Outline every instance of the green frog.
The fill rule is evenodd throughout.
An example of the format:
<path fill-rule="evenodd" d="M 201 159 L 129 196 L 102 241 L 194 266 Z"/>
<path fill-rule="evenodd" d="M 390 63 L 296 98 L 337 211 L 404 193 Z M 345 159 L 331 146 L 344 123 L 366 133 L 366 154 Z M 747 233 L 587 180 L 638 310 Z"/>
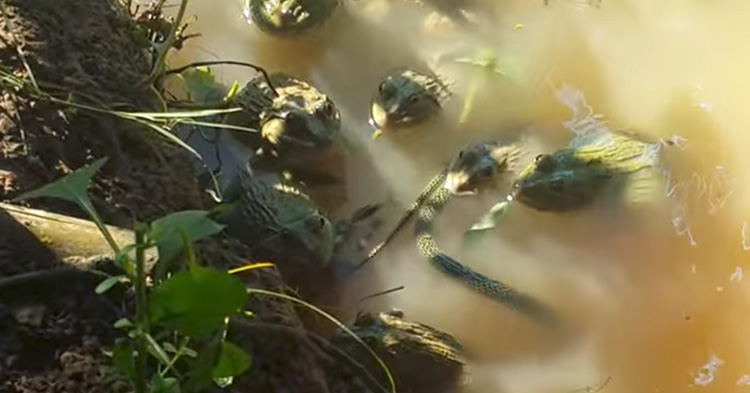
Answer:
<path fill-rule="evenodd" d="M 261 32 L 271 35 L 286 37 L 295 37 L 305 35 L 331 18 L 340 4 L 340 0 L 245 0 L 244 7 L 244 17 L 248 22 L 256 25 Z"/>
<path fill-rule="evenodd" d="M 378 90 L 371 103 L 370 112 L 370 124 L 378 130 L 393 128 L 411 127 L 424 122 L 438 115 L 442 110 L 444 103 L 450 98 L 452 94 L 447 84 L 438 77 L 407 68 L 393 73 L 384 78 L 378 86 Z"/>
<path fill-rule="evenodd" d="M 661 144 L 657 142 L 651 142 L 631 132 L 621 131 L 615 132 L 598 130 L 577 134 L 567 147 L 548 154 L 540 154 L 514 178 L 511 199 L 540 211 L 564 212 L 580 209 L 591 205 L 597 197 L 609 192 L 630 204 L 640 204 L 652 199 L 658 190 L 660 172 L 658 167 Z"/>
<path fill-rule="evenodd" d="M 223 195 L 229 206 L 217 215 L 217 221 L 226 225 L 228 233 L 252 248 L 257 258 L 276 260 L 307 265 L 326 266 L 331 260 L 335 243 L 335 235 L 333 227 L 326 215 L 290 177 L 278 172 L 254 167 L 252 157 L 229 185 Z"/>
<path fill-rule="evenodd" d="M 295 156 L 307 153 L 315 153 L 323 148 L 330 147 L 340 133 L 341 127 L 340 113 L 337 106 L 329 97 L 307 82 L 283 73 L 273 73 L 266 79 L 263 74 L 252 79 L 234 97 L 233 104 L 239 106 L 245 110 L 227 115 L 227 123 L 234 125 L 255 129 L 259 133 L 236 132 L 234 136 L 243 144 L 277 157 L 288 155 Z"/>

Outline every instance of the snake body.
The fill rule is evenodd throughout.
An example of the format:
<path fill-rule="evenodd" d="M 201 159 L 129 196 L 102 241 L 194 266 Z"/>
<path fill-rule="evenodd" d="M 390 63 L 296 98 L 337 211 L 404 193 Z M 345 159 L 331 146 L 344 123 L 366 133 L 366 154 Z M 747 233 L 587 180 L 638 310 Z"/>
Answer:
<path fill-rule="evenodd" d="M 449 169 L 437 179 L 444 185 L 433 192 L 425 203 L 419 209 L 415 225 L 416 245 L 421 255 L 426 258 L 440 271 L 460 280 L 478 292 L 536 319 L 548 326 L 555 326 L 557 318 L 551 309 L 532 297 L 519 291 L 508 285 L 488 277 L 464 265 L 457 260 L 441 251 L 432 235 L 433 222 L 440 212 L 456 193 L 468 187 L 474 187 L 474 183 L 511 172 L 519 152 L 515 146 L 490 145 L 485 143 L 474 145 L 462 151 Z"/>
<path fill-rule="evenodd" d="M 441 251 L 431 233 L 434 219 L 449 201 L 454 194 L 446 188 L 440 188 L 419 210 L 415 226 L 416 241 L 417 247 L 421 255 L 426 258 L 439 270 L 464 282 L 477 291 L 538 320 L 547 325 L 556 325 L 556 319 L 550 309 L 532 297 L 519 291 L 508 285 L 488 277 L 464 265 L 457 260 Z"/>

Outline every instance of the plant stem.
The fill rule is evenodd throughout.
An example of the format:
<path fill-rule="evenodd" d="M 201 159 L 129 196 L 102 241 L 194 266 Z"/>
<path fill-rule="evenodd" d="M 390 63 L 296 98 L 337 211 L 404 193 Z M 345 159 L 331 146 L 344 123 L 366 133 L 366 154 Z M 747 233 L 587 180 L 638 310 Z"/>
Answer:
<path fill-rule="evenodd" d="M 151 85 L 162 75 L 165 68 L 165 59 L 167 54 L 175 42 L 177 30 L 178 30 L 182 21 L 187 6 L 188 0 L 182 0 L 178 12 L 171 30 L 165 41 L 161 44 L 158 45 L 157 54 L 151 73 L 147 79 L 147 83 Z"/>
<path fill-rule="evenodd" d="M 147 367 L 147 354 L 145 334 L 148 332 L 148 322 L 146 306 L 146 287 L 145 264 L 145 228 L 141 225 L 137 225 L 135 229 L 136 245 L 136 271 L 135 290 L 136 322 L 138 331 L 136 347 L 137 351 L 136 367 L 135 371 L 136 379 L 135 383 L 136 393 L 146 393 L 147 389 L 146 369 Z"/>

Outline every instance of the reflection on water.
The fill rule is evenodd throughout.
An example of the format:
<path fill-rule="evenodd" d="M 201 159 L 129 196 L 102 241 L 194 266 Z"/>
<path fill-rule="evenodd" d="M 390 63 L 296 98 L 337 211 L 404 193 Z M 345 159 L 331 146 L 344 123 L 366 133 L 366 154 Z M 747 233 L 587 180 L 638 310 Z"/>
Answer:
<path fill-rule="evenodd" d="M 570 110 L 556 99 L 555 91 L 566 84 L 579 90 L 611 129 L 627 128 L 664 142 L 664 205 L 645 211 L 590 210 L 566 214 L 541 213 L 516 205 L 496 230 L 470 246 L 462 243 L 459 235 L 500 196 L 492 195 L 456 199 L 437 221 L 436 237 L 443 248 L 474 268 L 531 293 L 558 309 L 576 325 L 575 337 L 563 341 L 511 311 L 468 290 L 436 271 L 418 256 L 412 236 L 405 233 L 347 284 L 345 294 L 331 307 L 346 310 L 338 315 L 349 319 L 358 308 L 401 308 L 409 317 L 455 333 L 476 359 L 471 392 L 569 392 L 609 380 L 602 391 L 615 393 L 708 391 L 726 393 L 744 390 L 750 380 L 750 346 L 745 337 L 749 320 L 748 285 L 743 277 L 750 241 L 748 204 L 744 204 L 750 157 L 746 152 L 750 119 L 745 103 L 750 102 L 750 51 L 741 38 L 750 33 L 746 20 L 750 4 L 741 0 L 710 2 L 667 0 L 602 1 L 600 8 L 582 7 L 583 2 L 558 0 L 545 7 L 542 1 L 484 1 L 496 16 L 494 24 L 467 34 L 459 29 L 424 28 L 432 16 L 407 2 L 351 0 L 326 29 L 302 42 L 281 41 L 258 34 L 242 20 L 240 0 L 217 7 L 214 1 L 192 0 L 191 11 L 200 17 L 194 27 L 204 36 L 191 42 L 172 62 L 224 59 L 243 60 L 310 79 L 340 106 L 348 155 L 348 201 L 333 214 L 345 214 L 360 206 L 389 199 L 398 203 L 386 210 L 385 220 L 392 223 L 437 169 L 466 142 L 524 131 L 535 138 L 528 155 L 565 146 L 572 136 L 561 124 L 570 118 Z M 393 68 L 428 67 L 454 82 L 455 95 L 448 105 L 443 120 L 398 136 L 386 136 L 371 142 L 366 110 L 379 81 Z M 463 125 L 457 121 L 469 85 L 479 68 L 433 61 L 438 55 L 455 50 L 464 56 L 490 46 L 504 61 L 507 77 L 488 76 L 479 85 L 469 120 Z M 246 69 L 224 67 L 215 70 L 226 81 L 251 77 Z M 407 289 L 357 305 L 361 296 L 404 284 Z"/>

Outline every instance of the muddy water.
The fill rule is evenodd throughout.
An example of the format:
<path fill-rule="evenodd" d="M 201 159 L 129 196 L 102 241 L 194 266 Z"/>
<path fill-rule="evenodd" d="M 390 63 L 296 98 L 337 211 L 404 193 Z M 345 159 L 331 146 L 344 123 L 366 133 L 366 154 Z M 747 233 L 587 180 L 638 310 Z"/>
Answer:
<path fill-rule="evenodd" d="M 436 233 L 442 246 L 467 264 L 539 297 L 560 311 L 573 326 L 573 333 L 561 339 L 511 311 L 471 292 L 432 269 L 418 254 L 407 233 L 346 285 L 346 294 L 335 307 L 345 319 L 358 309 L 400 308 L 411 318 L 438 326 L 457 335 L 476 359 L 468 392 L 568 392 L 609 381 L 603 392 L 739 392 L 750 388 L 750 347 L 746 332 L 750 319 L 746 263 L 750 241 L 750 210 L 746 196 L 750 179 L 748 145 L 750 86 L 750 51 L 742 38 L 750 33 L 746 20 L 750 5 L 741 0 L 697 1 L 604 0 L 598 10 L 577 1 L 552 0 L 546 8 L 539 2 L 520 0 L 487 3 L 496 15 L 493 25 L 471 34 L 444 28 L 424 28 L 428 14 L 401 2 L 360 1 L 348 5 L 326 29 L 304 43 L 282 42 L 260 35 L 241 19 L 241 2 L 191 0 L 191 12 L 200 16 L 195 28 L 205 36 L 192 42 L 174 63 L 222 58 L 247 61 L 309 78 L 341 106 L 348 149 L 348 200 L 335 214 L 344 214 L 366 203 L 391 200 L 385 219 L 391 223 L 444 161 L 468 141 L 526 133 L 533 137 L 528 154 L 564 146 L 572 135 L 562 125 L 572 114 L 554 94 L 566 84 L 580 91 L 594 111 L 603 115 L 609 128 L 631 128 L 655 139 L 679 136 L 685 141 L 665 147 L 665 179 L 661 202 L 645 210 L 601 209 L 561 215 L 535 212 L 520 206 L 513 207 L 501 226 L 469 246 L 461 242 L 460 233 L 500 195 L 457 199 L 440 218 Z M 475 68 L 441 62 L 436 70 L 455 83 L 456 93 L 441 121 L 406 135 L 388 135 L 370 142 L 366 115 L 368 102 L 380 78 L 396 66 L 431 67 L 440 51 L 468 55 L 485 46 L 501 54 L 508 77 L 487 75 L 479 87 L 468 122 L 457 122 Z M 359 304 L 362 295 L 405 284 L 405 290 Z M 248 78 L 248 70 L 226 67 L 218 73 L 227 81 Z"/>

